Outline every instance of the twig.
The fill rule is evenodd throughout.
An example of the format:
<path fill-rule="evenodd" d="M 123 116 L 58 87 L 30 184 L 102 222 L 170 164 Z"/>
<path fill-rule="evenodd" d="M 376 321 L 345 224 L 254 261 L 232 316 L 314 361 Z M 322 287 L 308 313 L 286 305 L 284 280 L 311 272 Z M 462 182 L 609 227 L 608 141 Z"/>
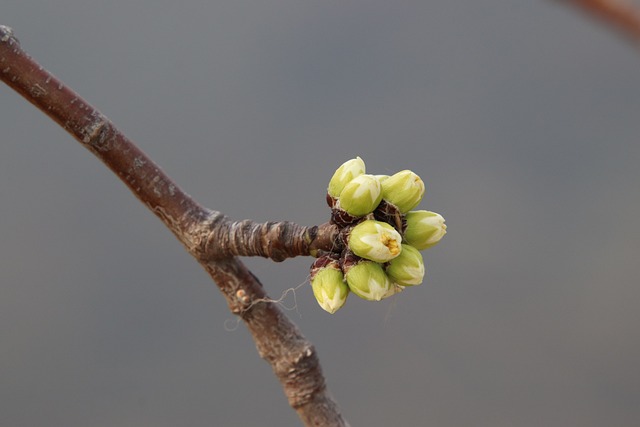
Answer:
<path fill-rule="evenodd" d="M 587 12 L 597 19 L 611 26 L 636 43 L 640 43 L 640 11 L 632 5 L 627 0 L 559 0 L 571 3 Z"/>
<path fill-rule="evenodd" d="M 260 356 L 270 364 L 281 383 L 291 406 L 296 410 L 303 423 L 308 426 L 346 426 L 336 403 L 329 394 L 314 347 L 274 303 L 268 302 L 267 295 L 260 282 L 234 255 L 256 255 L 269 257 L 279 261 L 290 256 L 314 254 L 321 246 L 329 246 L 333 231 L 330 225 L 307 228 L 290 223 L 255 224 L 251 222 L 233 223 L 220 213 L 202 207 L 181 190 L 158 166 L 117 129 L 111 121 L 47 71 L 23 51 L 9 26 L 0 26 L 0 79 L 55 121 L 108 166 L 153 213 L 159 217 L 211 276 L 226 299 L 231 311 L 240 316 L 253 336 Z"/>

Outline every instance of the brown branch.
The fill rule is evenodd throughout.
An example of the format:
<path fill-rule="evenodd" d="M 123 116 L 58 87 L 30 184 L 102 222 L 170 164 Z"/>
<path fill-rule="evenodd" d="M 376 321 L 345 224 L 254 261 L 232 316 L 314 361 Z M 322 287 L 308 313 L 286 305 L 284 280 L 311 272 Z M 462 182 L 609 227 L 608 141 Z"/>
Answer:
<path fill-rule="evenodd" d="M 215 258 L 233 256 L 259 256 L 269 258 L 277 262 L 296 256 L 307 255 L 316 256 L 323 251 L 330 251 L 336 244 L 339 231 L 337 225 L 326 223 L 320 226 L 306 227 L 290 222 L 276 222 L 258 223 L 248 220 L 233 222 L 221 219 L 213 224 L 205 244 L 201 249 L 201 256 L 205 258 Z"/>
<path fill-rule="evenodd" d="M 326 231 L 318 232 L 319 227 L 305 228 L 289 223 L 269 223 L 261 226 L 248 222 L 232 223 L 220 213 L 202 207 L 181 190 L 161 169 L 113 125 L 106 117 L 48 72 L 22 50 L 9 27 L 0 26 L 0 79 L 54 120 L 109 167 L 154 214 L 159 217 L 211 276 L 226 299 L 230 310 L 241 317 L 253 336 L 260 356 L 270 364 L 281 383 L 291 406 L 295 409 L 306 426 L 347 426 L 328 391 L 314 347 L 274 303 L 267 302 L 267 294 L 258 280 L 234 255 L 252 255 L 269 256 L 278 261 L 290 256 L 312 254 L 322 245 L 331 245 L 326 238 L 331 235 L 330 227 L 324 227 Z M 250 249 L 242 249 L 242 239 L 251 243 Z M 289 247 L 282 242 L 294 236 Z M 223 243 L 230 246 L 226 249 L 219 249 Z"/>
<path fill-rule="evenodd" d="M 591 15 L 595 18 L 611 26 L 636 43 L 640 43 L 640 11 L 626 0 L 559 0 L 573 4 Z"/>

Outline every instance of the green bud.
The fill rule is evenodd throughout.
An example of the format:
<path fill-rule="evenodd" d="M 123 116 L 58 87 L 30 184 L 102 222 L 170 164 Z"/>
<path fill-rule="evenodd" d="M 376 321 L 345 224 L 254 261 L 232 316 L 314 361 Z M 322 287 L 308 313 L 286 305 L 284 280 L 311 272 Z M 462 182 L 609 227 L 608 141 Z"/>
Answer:
<path fill-rule="evenodd" d="M 359 156 L 342 164 L 336 171 L 330 181 L 328 188 L 328 194 L 335 198 L 339 197 L 344 187 L 352 180 L 356 177 L 365 173 L 365 163 Z"/>
<path fill-rule="evenodd" d="M 381 265 L 373 261 L 361 260 L 348 268 L 345 275 L 349 288 L 354 294 L 364 299 L 372 301 L 378 301 L 384 298 L 389 292 L 393 285 L 383 270 Z"/>
<path fill-rule="evenodd" d="M 372 175 L 362 174 L 350 181 L 343 189 L 339 198 L 339 207 L 351 215 L 358 217 L 366 215 L 374 211 L 382 199 L 381 186 L 380 182 Z"/>
<path fill-rule="evenodd" d="M 311 284 L 314 296 L 321 307 L 326 311 L 333 314 L 345 304 L 349 291 L 348 287 L 344 280 L 344 276 L 337 263 L 332 263 L 324 267 L 319 269 L 312 274 Z"/>
<path fill-rule="evenodd" d="M 446 233 L 447 227 L 445 223 L 445 219 L 439 214 L 433 212 L 422 210 L 411 211 L 406 214 L 406 227 L 404 233 L 404 237 L 407 243 L 419 250 L 428 248 L 438 243 Z"/>
<path fill-rule="evenodd" d="M 374 220 L 365 220 L 354 227 L 348 237 L 348 246 L 354 254 L 360 257 L 377 262 L 383 263 L 391 260 L 399 255 L 402 249 L 401 245 L 402 239 L 401 235 L 390 225 L 386 223 Z"/>
<path fill-rule="evenodd" d="M 405 286 L 402 286 L 396 283 L 392 283 L 391 287 L 390 287 L 388 292 L 382 297 L 384 299 L 392 296 L 401 292 L 405 289 Z"/>
<path fill-rule="evenodd" d="M 403 286 L 409 286 L 418 285 L 422 283 L 425 272 L 423 257 L 417 249 L 407 244 L 402 244 L 402 250 L 399 256 L 390 261 L 387 266 L 386 271 L 392 281 Z"/>
<path fill-rule="evenodd" d="M 409 170 L 404 170 L 393 175 L 381 182 L 382 187 L 383 197 L 386 201 L 395 205 L 402 213 L 406 213 L 417 206 L 423 198 L 425 191 L 425 187 L 423 182 L 418 175 Z"/>

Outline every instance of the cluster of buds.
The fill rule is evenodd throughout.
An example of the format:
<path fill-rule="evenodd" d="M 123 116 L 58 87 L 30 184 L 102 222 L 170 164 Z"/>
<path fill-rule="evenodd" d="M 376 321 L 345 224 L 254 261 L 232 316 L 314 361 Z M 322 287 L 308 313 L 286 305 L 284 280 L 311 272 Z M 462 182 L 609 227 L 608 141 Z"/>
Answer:
<path fill-rule="evenodd" d="M 331 222 L 340 228 L 341 241 L 336 243 L 334 251 L 321 254 L 311 267 L 311 283 L 314 295 L 322 308 L 332 314 L 342 307 L 350 292 L 369 301 L 379 301 L 400 292 L 406 287 L 421 284 L 425 273 L 424 261 L 420 251 L 436 245 L 446 233 L 445 220 L 440 214 L 423 210 L 411 210 L 418 206 L 425 194 L 425 186 L 420 177 L 411 171 L 405 170 L 390 176 L 366 174 L 365 163 L 358 157 L 345 162 L 337 169 L 330 181 L 327 193 L 327 201 L 331 209 Z"/>

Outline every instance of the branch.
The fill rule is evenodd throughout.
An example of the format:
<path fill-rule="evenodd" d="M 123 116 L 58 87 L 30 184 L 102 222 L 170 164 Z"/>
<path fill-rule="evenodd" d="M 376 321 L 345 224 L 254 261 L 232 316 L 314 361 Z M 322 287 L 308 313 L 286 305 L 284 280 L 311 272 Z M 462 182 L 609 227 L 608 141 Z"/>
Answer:
<path fill-rule="evenodd" d="M 614 28 L 630 39 L 633 43 L 640 43 L 640 12 L 626 0 L 560 0 L 573 4 L 577 7 L 581 8 L 595 18 L 606 23 Z"/>
<path fill-rule="evenodd" d="M 226 299 L 231 311 L 241 317 L 252 335 L 260 356 L 270 364 L 281 383 L 290 404 L 297 412 L 304 424 L 310 426 L 346 426 L 336 403 L 329 394 L 314 347 L 275 304 L 267 301 L 267 295 L 259 280 L 234 255 L 256 255 L 269 257 L 278 261 L 290 256 L 314 254 L 324 247 L 331 247 L 332 225 L 308 228 L 289 223 L 255 224 L 249 221 L 233 222 L 220 213 L 200 206 L 183 191 L 148 157 L 117 129 L 111 121 L 47 71 L 23 51 L 9 26 L 0 26 L 0 79 L 56 122 L 109 167 L 127 186 L 170 230 L 211 276 Z"/>
<path fill-rule="evenodd" d="M 291 222 L 276 222 L 258 223 L 248 220 L 232 222 L 222 218 L 213 224 L 205 243 L 199 250 L 201 256 L 205 258 L 216 258 L 232 256 L 261 256 L 277 262 L 296 256 L 316 256 L 323 251 L 330 251 L 335 248 L 340 231 L 336 225 L 328 222 L 320 226 L 304 227 Z"/>

